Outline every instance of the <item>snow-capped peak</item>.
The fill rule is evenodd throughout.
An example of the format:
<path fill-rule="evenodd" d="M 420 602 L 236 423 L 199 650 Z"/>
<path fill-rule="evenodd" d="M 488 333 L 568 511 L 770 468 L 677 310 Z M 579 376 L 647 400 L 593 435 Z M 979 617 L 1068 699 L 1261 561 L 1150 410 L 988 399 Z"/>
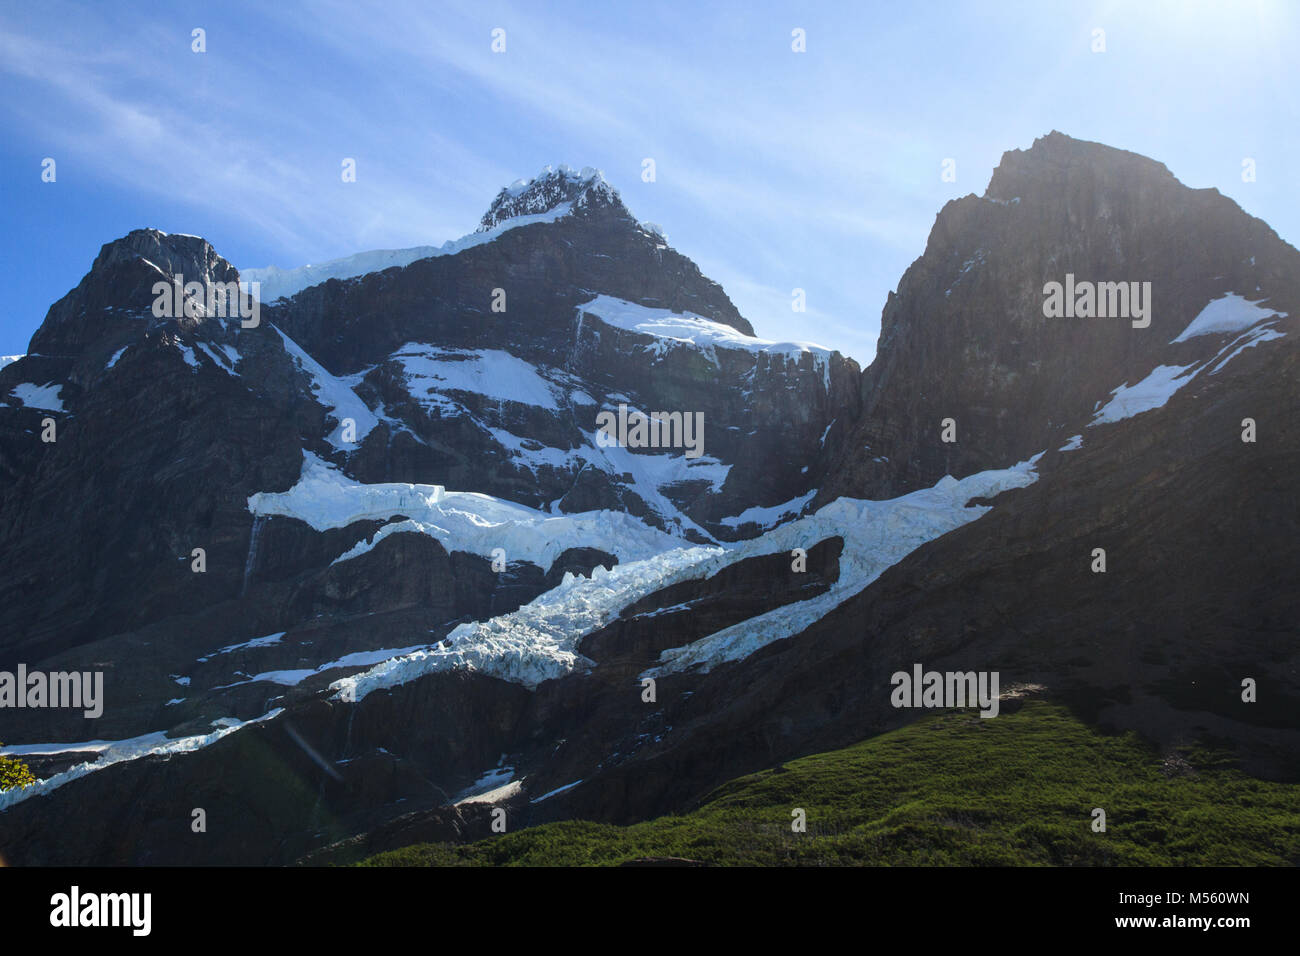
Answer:
<path fill-rule="evenodd" d="M 592 167 L 584 167 L 580 172 L 567 165 L 553 166 L 548 165 L 532 180 L 518 180 L 500 191 L 482 218 L 478 231 L 482 232 L 496 227 L 506 220 L 517 217 L 542 214 L 566 204 L 572 212 L 590 207 L 621 205 L 617 192 L 605 179 L 601 171 Z"/>

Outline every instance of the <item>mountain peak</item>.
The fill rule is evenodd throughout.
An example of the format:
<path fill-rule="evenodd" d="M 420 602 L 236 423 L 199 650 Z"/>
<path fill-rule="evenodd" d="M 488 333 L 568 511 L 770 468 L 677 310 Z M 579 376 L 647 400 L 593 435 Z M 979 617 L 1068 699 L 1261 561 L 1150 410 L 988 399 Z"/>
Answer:
<path fill-rule="evenodd" d="M 238 276 L 231 265 L 217 253 L 208 241 L 198 236 L 168 233 L 154 228 L 134 229 L 123 237 L 103 245 L 92 267 L 92 272 L 99 272 L 121 263 L 144 259 L 166 274 L 191 278 L 196 281 L 230 281 Z"/>
<path fill-rule="evenodd" d="M 1028 149 L 1007 150 L 995 169 L 985 194 L 987 198 L 1008 200 L 1044 188 L 1059 190 L 1068 182 L 1081 178 L 1103 179 L 1120 188 L 1131 188 L 1140 183 L 1168 186 L 1179 184 L 1164 164 L 1140 154 L 1099 143 L 1078 139 L 1052 129 L 1048 134 L 1038 137 Z"/>
<path fill-rule="evenodd" d="M 110 331 L 119 317 L 148 315 L 156 298 L 154 287 L 158 280 L 196 282 L 204 286 L 239 281 L 239 272 L 202 237 L 169 233 L 153 228 L 140 228 L 102 246 L 91 268 L 77 286 L 54 304 L 31 339 L 28 352 L 49 355 L 75 355 Z"/>
<path fill-rule="evenodd" d="M 573 210 L 613 207 L 625 210 L 617 192 L 605 179 L 601 171 L 592 167 L 584 167 L 580 172 L 567 165 L 547 166 L 532 180 L 521 179 L 501 189 L 482 218 L 477 231 L 484 232 L 497 226 L 508 219 L 548 213 L 565 204 Z"/>

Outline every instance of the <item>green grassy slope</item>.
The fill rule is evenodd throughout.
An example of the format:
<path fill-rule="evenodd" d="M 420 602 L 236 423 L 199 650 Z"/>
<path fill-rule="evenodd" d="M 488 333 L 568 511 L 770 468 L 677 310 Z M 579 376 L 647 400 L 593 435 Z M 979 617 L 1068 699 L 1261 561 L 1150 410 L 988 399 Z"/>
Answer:
<path fill-rule="evenodd" d="M 1163 758 L 1133 734 L 1106 737 L 1055 704 L 1031 699 L 1020 711 L 982 720 L 973 712 L 944 712 L 847 748 L 807 757 L 779 768 L 736 779 L 717 790 L 695 811 L 623 827 L 578 821 L 548 824 L 465 845 L 426 844 L 377 855 L 362 865 L 609 865 L 646 857 L 683 857 L 715 865 L 1300 865 L 1300 785 L 1272 783 L 1242 775 L 1221 755 L 1194 747 Z M 792 809 L 806 810 L 807 832 L 791 832 Z M 1107 833 L 1092 831 L 1092 810 L 1105 809 Z"/>

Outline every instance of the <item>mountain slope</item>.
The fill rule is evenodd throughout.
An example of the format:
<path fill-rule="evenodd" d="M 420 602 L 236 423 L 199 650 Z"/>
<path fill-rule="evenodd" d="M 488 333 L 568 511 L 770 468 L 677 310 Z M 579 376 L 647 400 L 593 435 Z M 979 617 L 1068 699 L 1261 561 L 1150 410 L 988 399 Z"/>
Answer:
<path fill-rule="evenodd" d="M 622 827 L 579 821 L 549 824 L 465 843 L 420 844 L 367 857 L 368 866 L 455 865 L 950 865 L 973 866 L 1040 865 L 1296 865 L 1300 858 L 1300 796 L 1293 785 L 1263 784 L 1223 765 L 1220 753 L 1190 747 L 1165 757 L 1131 734 L 1115 737 L 1099 734 L 1060 706 L 1032 699 L 1003 719 L 989 722 L 957 711 L 936 715 L 841 750 L 808 756 L 724 785 L 689 812 Z M 372 843 L 349 842 L 312 857 L 311 863 L 340 863 L 378 848 Z M 1107 832 L 1091 831 L 1094 807 L 1107 810 Z M 793 810 L 804 810 L 806 831 L 793 832 Z"/>
<path fill-rule="evenodd" d="M 1116 386 L 1141 380 L 1169 353 L 1168 345 L 1208 303 L 1231 293 L 1294 313 L 1300 287 L 1295 250 L 1215 189 L 1191 189 L 1178 182 L 1163 165 L 1143 156 L 1051 132 L 1028 149 L 1006 152 L 983 195 L 949 201 L 938 215 L 924 254 L 909 267 L 883 309 L 877 356 L 862 378 L 863 413 L 848 437 L 832 436 L 830 457 L 818 470 L 819 503 L 843 494 L 883 497 L 929 485 L 946 473 L 959 476 L 1024 458 L 1076 435 Z M 1069 275 L 1081 283 L 1150 283 L 1150 317 L 1048 318 L 1043 287 Z M 944 442 L 942 422 L 954 419 L 956 442 Z M 1195 343 L 1208 350 L 1218 344 L 1216 338 Z"/>
<path fill-rule="evenodd" d="M 200 240 L 142 231 L 106 247 L 86 281 L 56 306 L 38 336 L 65 349 L 0 368 L 0 466 L 6 469 L 0 581 L 16 613 L 0 626 L 0 657 L 54 669 L 106 662 L 111 707 L 92 729 L 79 714 L 18 712 L 4 734 L 45 780 L 33 791 L 2 796 L 5 858 L 15 862 L 288 863 L 338 841 L 395 827 L 411 839 L 466 839 L 494 803 L 508 808 L 513 828 L 576 817 L 624 824 L 693 806 L 728 779 L 905 726 L 918 715 L 891 705 L 890 674 L 914 667 L 1000 672 L 1004 683 L 1040 683 L 1100 727 L 1140 731 L 1160 752 L 1212 737 L 1250 774 L 1300 780 L 1295 653 L 1298 443 L 1294 423 L 1300 254 L 1212 191 L 1187 190 L 1150 160 L 1054 134 L 1004 158 L 986 195 L 950 203 L 887 309 L 879 357 L 867 371 L 816 345 L 759 341 L 719 288 L 630 215 L 603 179 L 559 170 L 502 191 L 481 223 L 492 239 L 396 268 L 316 284 L 261 308 L 261 325 L 152 317 L 149 282 L 170 268 L 222 280 L 230 269 Z M 1083 279 L 1152 282 L 1152 320 L 1048 318 L 1042 296 L 1067 268 Z M 620 408 L 704 413 L 703 451 L 606 446 L 596 416 Z M 170 841 L 159 822 L 178 818 L 177 793 L 222 810 L 223 841 Z M 61 431 L 53 447 L 36 437 L 50 413 Z M 193 546 L 208 548 L 207 571 L 190 571 Z M 941 418 L 957 419 L 957 442 L 940 441 Z M 105 806 L 118 810 L 111 839 L 99 824 Z M 1258 704 L 1242 700 L 1242 679 L 1258 682 Z"/>

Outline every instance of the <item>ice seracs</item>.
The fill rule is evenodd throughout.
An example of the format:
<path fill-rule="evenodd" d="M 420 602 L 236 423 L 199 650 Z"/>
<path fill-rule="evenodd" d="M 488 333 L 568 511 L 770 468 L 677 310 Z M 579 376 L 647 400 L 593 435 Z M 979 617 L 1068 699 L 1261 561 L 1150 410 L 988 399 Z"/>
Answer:
<path fill-rule="evenodd" d="M 645 559 L 623 563 L 611 569 L 597 567 L 589 578 L 567 574 L 561 584 L 511 613 L 487 620 L 460 624 L 435 645 L 402 658 L 387 661 L 370 670 L 330 684 L 338 700 L 356 701 L 375 691 L 403 684 L 429 673 L 451 670 L 477 671 L 533 689 L 546 680 L 563 676 L 592 664 L 576 650 L 582 638 L 617 618 L 624 607 L 642 597 L 679 581 L 702 576 L 700 569 L 708 558 L 726 553 L 721 547 L 675 548 Z"/>
<path fill-rule="evenodd" d="M 598 511 L 555 516 L 480 493 L 450 491 L 439 485 L 395 483 L 361 484 L 307 451 L 299 481 L 286 492 L 257 493 L 248 498 L 248 509 L 254 516 L 277 516 L 300 519 L 318 531 L 345 527 L 359 520 L 402 518 L 408 519 L 389 533 L 423 533 L 435 538 L 449 551 L 466 551 L 491 560 L 500 548 L 508 561 L 527 561 L 548 569 L 565 550 L 576 547 L 594 547 L 625 560 L 636 560 L 680 546 L 681 541 L 623 512 Z"/>
<path fill-rule="evenodd" d="M 918 547 L 978 518 L 992 509 L 988 506 L 967 506 L 972 498 L 991 498 L 1008 489 L 1027 486 L 1037 480 L 1036 457 L 1009 468 L 982 472 L 957 480 L 947 475 L 934 486 L 898 498 L 880 501 L 839 498 L 810 515 L 786 524 L 727 551 L 726 560 L 785 552 L 838 535 L 844 540 L 837 580 L 829 590 L 811 599 L 784 605 L 691 643 L 661 652 L 660 663 L 644 672 L 643 678 L 695 668 L 707 671 L 722 662 L 740 659 L 773 642 L 795 636 L 866 587 Z"/>
<path fill-rule="evenodd" d="M 735 545 L 676 548 L 610 569 L 597 568 L 589 578 L 567 576 L 562 584 L 513 612 L 486 621 L 461 624 L 436 645 L 330 684 L 338 700 L 355 701 L 377 690 L 404 684 L 430 673 L 460 669 L 476 671 L 530 687 L 592 666 L 577 650 L 584 637 L 615 620 L 625 608 L 645 596 L 682 581 L 703 579 L 745 558 L 781 553 L 838 535 L 845 537 L 838 580 L 828 592 L 809 600 L 792 603 L 662 654 L 660 663 L 646 672 L 645 677 L 699 666 L 707 670 L 721 662 L 745 657 L 766 644 L 797 634 L 862 589 L 917 547 L 987 513 L 989 506 L 965 506 L 968 501 L 1034 482 L 1036 458 L 1010 468 L 980 473 L 958 481 L 948 476 L 933 487 L 891 501 L 836 500 L 814 514 L 781 526 L 760 537 Z"/>

